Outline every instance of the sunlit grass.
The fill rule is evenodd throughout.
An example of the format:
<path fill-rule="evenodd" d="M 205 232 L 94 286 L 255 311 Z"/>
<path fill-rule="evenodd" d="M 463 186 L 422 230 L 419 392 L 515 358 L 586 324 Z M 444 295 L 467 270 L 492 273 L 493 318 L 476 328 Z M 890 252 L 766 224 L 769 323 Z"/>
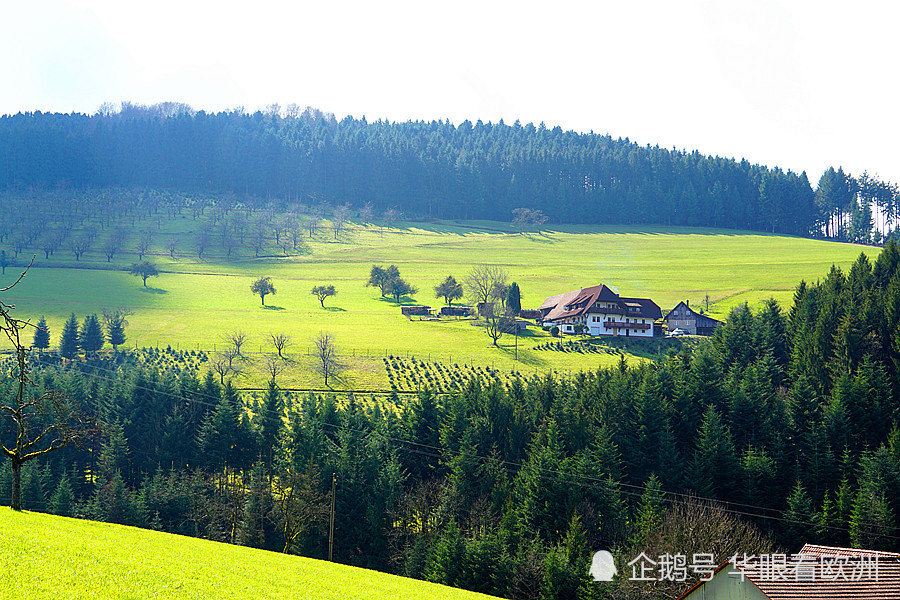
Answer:
<path fill-rule="evenodd" d="M 0 568 L 3 572 L 0 598 L 18 598 L 31 600 L 66 598 L 129 599 L 189 599 L 234 598 L 267 600 L 306 598 L 314 600 L 379 599 L 425 599 L 429 600 L 490 598 L 483 595 L 377 572 L 327 562 L 128 527 L 26 512 L 16 513 L 3 506 L 0 510 Z"/>
<path fill-rule="evenodd" d="M 192 253 L 190 233 L 199 223 L 189 219 L 162 220 L 151 255 L 163 273 L 143 287 L 140 280 L 120 270 L 138 259 L 134 254 L 119 255 L 110 263 L 96 251 L 77 262 L 60 250 L 50 261 L 38 260 L 25 281 L 8 296 L 19 305 L 20 316 L 47 317 L 54 345 L 66 317 L 73 311 L 79 316 L 123 305 L 135 312 L 129 319 L 128 344 L 221 350 L 226 333 L 239 329 L 247 333 L 250 352 L 272 352 L 268 334 L 285 332 L 293 338 L 288 353 L 298 368 L 306 364 L 313 339 L 322 331 L 331 332 L 350 368 L 349 379 L 365 386 L 385 385 L 386 375 L 370 364 L 373 357 L 414 355 L 430 361 L 477 363 L 501 369 L 564 370 L 592 369 L 617 359 L 613 356 L 539 352 L 530 349 L 552 338 L 536 327 L 518 339 L 518 361 L 512 336 L 503 336 L 498 350 L 483 331 L 465 320 L 417 321 L 401 316 L 398 305 L 365 284 L 372 264 L 397 264 L 403 276 L 420 290 L 404 302 L 440 306 L 431 289 L 450 273 L 461 280 L 474 263 L 500 263 L 522 290 L 523 307 L 535 308 L 549 295 L 602 283 L 615 287 L 624 296 L 650 297 L 665 311 L 683 299 L 703 307 L 709 296 L 709 313 L 722 319 L 739 302 L 757 305 L 771 296 L 787 306 L 799 281 L 822 278 L 833 263 L 847 269 L 862 250 L 874 258 L 879 249 L 821 241 L 749 232 L 684 228 L 561 226 L 539 233 L 516 234 L 507 223 L 403 223 L 393 229 L 354 224 L 335 241 L 331 230 L 322 229 L 288 257 L 272 245 L 258 259 L 246 245 L 229 259 L 214 245 L 201 261 Z M 261 274 L 271 276 L 278 293 L 266 297 L 266 307 L 250 291 L 250 281 Z M 310 290 L 316 284 L 334 284 L 338 292 L 322 309 Z M 299 386 L 316 387 L 316 375 L 304 367 L 285 374 Z M 162 246 L 173 235 L 184 239 L 173 260 Z M 245 369 L 245 378 L 260 371 L 252 366 Z M 9 268 L 4 282 L 18 271 Z"/>

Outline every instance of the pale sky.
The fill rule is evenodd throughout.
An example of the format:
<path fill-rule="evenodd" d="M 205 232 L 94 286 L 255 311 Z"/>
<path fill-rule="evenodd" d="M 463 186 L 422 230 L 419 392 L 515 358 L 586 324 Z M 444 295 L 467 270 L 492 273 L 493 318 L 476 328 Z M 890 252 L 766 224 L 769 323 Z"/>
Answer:
<path fill-rule="evenodd" d="M 272 103 L 309 105 L 334 114 L 395 121 L 445 119 L 533 123 L 629 138 L 640 143 L 736 158 L 798 172 L 806 170 L 814 187 L 825 167 L 838 165 L 858 176 L 864 169 L 900 183 L 900 120 L 897 116 L 900 8 L 893 2 L 862 0 L 852 2 L 688 0 L 680 2 L 652 0 L 577 2 L 421 1 L 233 2 L 85 0 L 31 0 L 8 3 L 0 27 L 0 115 L 28 111 L 95 113 L 102 102 L 186 102 L 198 110 L 217 111 L 241 106 L 252 111 Z"/>

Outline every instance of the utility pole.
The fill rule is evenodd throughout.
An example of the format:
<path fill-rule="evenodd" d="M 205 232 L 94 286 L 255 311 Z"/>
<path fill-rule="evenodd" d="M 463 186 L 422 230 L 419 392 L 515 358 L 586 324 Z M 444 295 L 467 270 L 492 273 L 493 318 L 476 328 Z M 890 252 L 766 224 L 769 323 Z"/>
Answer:
<path fill-rule="evenodd" d="M 332 497 L 330 521 L 329 537 L 328 560 L 333 561 L 333 552 L 334 530 L 335 506 L 336 473 L 333 473 L 332 482 Z"/>
<path fill-rule="evenodd" d="M 517 362 L 517 352 L 518 328 L 518 324 L 516 319 L 514 316 L 513 320 L 515 337 L 515 359 Z"/>

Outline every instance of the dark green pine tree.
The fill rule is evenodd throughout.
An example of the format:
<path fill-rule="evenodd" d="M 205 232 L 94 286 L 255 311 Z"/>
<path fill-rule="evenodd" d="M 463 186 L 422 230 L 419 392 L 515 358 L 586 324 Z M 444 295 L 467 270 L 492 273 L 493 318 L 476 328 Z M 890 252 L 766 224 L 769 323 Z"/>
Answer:
<path fill-rule="evenodd" d="M 118 346 L 126 343 L 125 326 L 124 318 L 113 317 L 108 323 L 107 328 L 107 340 L 113 347 L 114 351 L 116 351 Z"/>
<path fill-rule="evenodd" d="M 50 337 L 49 328 L 43 315 L 37 325 L 37 327 L 34 333 L 32 346 L 40 351 L 46 350 L 50 344 Z"/>
<path fill-rule="evenodd" d="M 269 481 L 265 473 L 264 464 L 257 462 L 253 468 L 247 498 L 244 508 L 243 518 L 240 526 L 239 543 L 243 545 L 270 550 L 280 550 L 284 544 L 284 540 L 279 536 L 272 518 L 273 502 Z"/>
<path fill-rule="evenodd" d="M 59 352 L 61 356 L 68 359 L 72 359 L 77 356 L 79 349 L 79 335 L 78 322 L 73 312 L 64 325 L 60 339 Z"/>
<path fill-rule="evenodd" d="M 803 485 L 798 481 L 787 499 L 788 508 L 783 515 L 783 527 L 784 543 L 791 547 L 797 546 L 813 538 L 813 534 L 817 525 L 812 507 L 812 502 Z"/>
<path fill-rule="evenodd" d="M 281 395 L 274 381 L 270 380 L 267 392 L 262 404 L 254 425 L 257 425 L 260 451 L 266 468 L 266 474 L 271 482 L 272 472 L 276 444 L 283 426 L 283 404 Z"/>
<path fill-rule="evenodd" d="M 96 315 L 88 315 L 83 322 L 79 338 L 79 346 L 87 353 L 94 353 L 100 350 L 105 342 L 103 330 Z"/>
<path fill-rule="evenodd" d="M 517 282 L 512 282 L 507 290 L 507 295 L 505 300 L 506 312 L 513 316 L 517 316 L 521 311 L 521 293 Z"/>
<path fill-rule="evenodd" d="M 220 401 L 214 410 L 208 414 L 200 433 L 199 440 L 202 453 L 211 467 L 218 468 L 229 466 L 237 468 L 247 467 L 255 454 L 254 449 L 255 443 L 246 420 L 246 415 L 242 409 L 240 398 L 236 390 L 232 387 L 231 382 L 227 382 L 223 389 Z"/>
<path fill-rule="evenodd" d="M 720 499 L 730 498 L 734 489 L 734 479 L 738 472 L 739 465 L 733 444 L 731 434 L 718 412 L 713 406 L 709 406 L 704 414 L 703 422 L 698 433 L 697 447 L 695 451 L 691 480 L 698 495 L 706 497 L 714 496 Z"/>
<path fill-rule="evenodd" d="M 64 474 L 50 499 L 50 512 L 55 515 L 71 517 L 72 516 L 75 499 L 74 492 L 70 482 L 68 476 Z"/>

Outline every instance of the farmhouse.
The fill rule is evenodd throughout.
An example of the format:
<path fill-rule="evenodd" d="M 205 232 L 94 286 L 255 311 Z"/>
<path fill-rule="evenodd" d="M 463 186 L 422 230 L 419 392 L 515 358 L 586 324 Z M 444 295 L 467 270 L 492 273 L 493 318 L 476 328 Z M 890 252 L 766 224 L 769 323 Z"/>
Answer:
<path fill-rule="evenodd" d="M 549 297 L 544 302 L 539 309 L 543 315 L 542 320 L 545 326 L 557 325 L 563 333 L 577 333 L 581 331 L 590 335 L 653 337 L 655 333 L 654 321 L 661 318 L 661 310 L 652 300 L 641 298 L 623 298 L 603 284 Z"/>
<path fill-rule="evenodd" d="M 716 327 L 724 324 L 718 320 L 697 312 L 690 308 L 689 301 L 682 301 L 675 308 L 666 315 L 665 319 L 669 332 L 679 328 L 691 335 L 711 336 Z"/>
<path fill-rule="evenodd" d="M 797 554 L 789 555 L 778 554 L 747 557 L 736 556 L 733 560 L 720 565 L 707 581 L 700 581 L 679 597 L 678 600 L 811 600 L 826 598 L 846 600 L 881 600 L 900 599 L 900 554 L 866 550 L 822 546 L 807 544 Z"/>

